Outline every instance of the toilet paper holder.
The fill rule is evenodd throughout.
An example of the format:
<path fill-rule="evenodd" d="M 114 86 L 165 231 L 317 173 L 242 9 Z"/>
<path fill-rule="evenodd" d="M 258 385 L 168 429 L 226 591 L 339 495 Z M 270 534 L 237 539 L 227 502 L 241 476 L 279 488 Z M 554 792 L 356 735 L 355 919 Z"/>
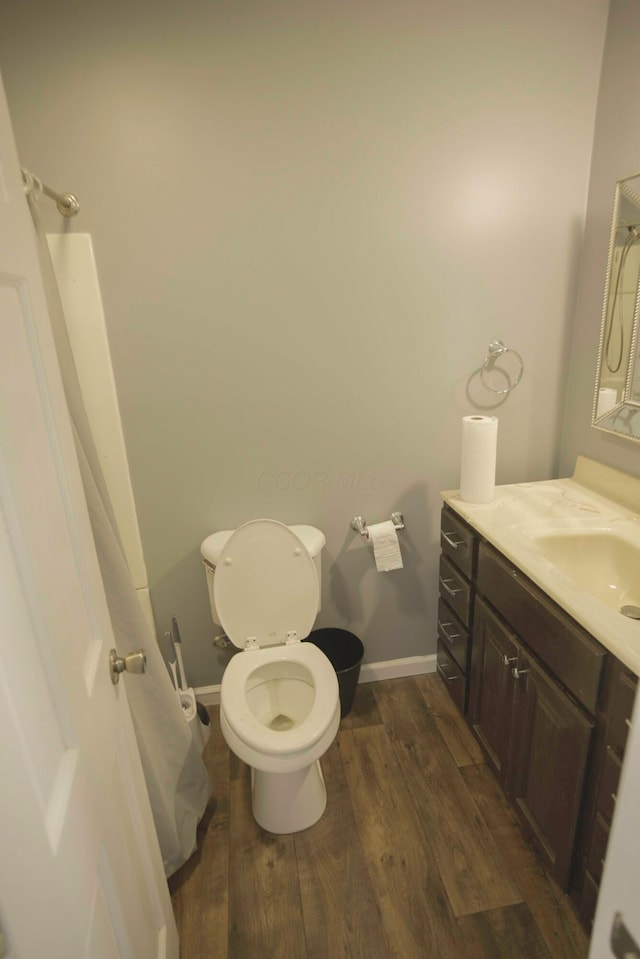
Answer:
<path fill-rule="evenodd" d="M 367 527 L 367 523 L 364 517 L 357 515 L 351 520 L 351 527 L 354 531 L 359 533 L 364 537 L 369 538 L 369 531 Z M 404 530 L 405 526 L 403 514 L 400 512 L 391 512 L 391 519 L 397 531 Z"/>

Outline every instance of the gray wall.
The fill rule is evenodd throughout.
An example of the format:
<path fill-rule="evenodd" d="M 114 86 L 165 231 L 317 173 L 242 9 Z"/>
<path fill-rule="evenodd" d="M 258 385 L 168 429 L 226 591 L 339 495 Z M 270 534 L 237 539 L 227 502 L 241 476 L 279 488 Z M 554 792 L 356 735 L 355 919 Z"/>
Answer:
<path fill-rule="evenodd" d="M 614 192 L 616 180 L 640 171 L 640 128 L 637 105 L 640 100 L 640 77 L 635 67 L 640 60 L 640 8 L 637 0 L 612 0 L 606 41 L 598 106 L 588 203 L 588 210 L 568 379 L 567 401 L 561 448 L 561 470 L 568 475 L 571 471 L 576 455 L 580 453 L 636 476 L 640 476 L 640 445 L 590 427 Z"/>
<path fill-rule="evenodd" d="M 71 227 L 93 235 L 155 613 L 162 630 L 175 612 L 182 628 L 189 679 L 196 685 L 218 682 L 227 658 L 214 650 L 199 544 L 207 533 L 259 516 L 318 525 L 327 535 L 321 625 L 346 626 L 362 636 L 370 663 L 434 651 L 440 490 L 458 486 L 461 416 L 493 409 L 499 417 L 498 483 L 554 476 L 607 7 L 605 0 L 487 0 L 351 0 L 244 2 L 84 2 L 3 0 L 0 18 L 0 59 L 22 161 L 47 181 L 80 195 L 83 213 Z M 370 551 L 348 528 L 355 512 L 376 523 L 396 509 L 405 512 L 404 571 L 377 575 Z M 497 405 L 478 383 L 478 367 L 496 336 L 523 353 L 527 375 L 508 401 Z"/>

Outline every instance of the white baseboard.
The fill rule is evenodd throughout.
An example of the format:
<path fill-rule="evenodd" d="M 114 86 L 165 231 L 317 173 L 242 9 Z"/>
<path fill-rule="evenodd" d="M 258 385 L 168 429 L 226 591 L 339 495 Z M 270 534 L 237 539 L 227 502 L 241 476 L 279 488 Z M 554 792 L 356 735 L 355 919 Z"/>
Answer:
<path fill-rule="evenodd" d="M 407 677 L 436 671 L 436 654 L 410 657 L 362 665 L 359 678 L 359 683 L 365 683 L 396 678 Z"/>
<path fill-rule="evenodd" d="M 207 706 L 216 705 L 220 704 L 220 684 L 212 685 L 194 688 L 197 701 L 202 703 Z"/>
<path fill-rule="evenodd" d="M 362 665 L 359 678 L 359 683 L 367 683 L 395 678 L 407 677 L 436 671 L 436 654 L 410 657 Z M 194 688 L 197 700 L 207 706 L 220 704 L 220 684 Z"/>

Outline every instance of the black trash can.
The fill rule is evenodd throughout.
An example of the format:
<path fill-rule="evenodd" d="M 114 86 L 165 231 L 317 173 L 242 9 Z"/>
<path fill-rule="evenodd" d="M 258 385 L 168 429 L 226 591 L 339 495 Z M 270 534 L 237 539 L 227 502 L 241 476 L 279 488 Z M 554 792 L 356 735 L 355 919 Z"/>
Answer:
<path fill-rule="evenodd" d="M 325 654 L 335 668 L 338 680 L 341 711 L 341 717 L 345 717 L 350 711 L 352 706 L 360 671 L 364 650 L 363 644 L 359 638 L 347 630 L 335 628 L 321 628 L 312 631 L 304 642 L 312 642 Z"/>

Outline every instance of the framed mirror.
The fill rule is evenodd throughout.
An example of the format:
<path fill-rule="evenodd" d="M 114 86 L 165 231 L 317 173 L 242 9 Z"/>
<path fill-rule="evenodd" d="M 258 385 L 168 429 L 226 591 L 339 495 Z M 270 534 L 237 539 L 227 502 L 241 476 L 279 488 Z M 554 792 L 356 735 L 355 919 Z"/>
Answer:
<path fill-rule="evenodd" d="M 640 172 L 617 181 L 614 198 L 613 216 L 608 259 L 592 419 L 592 426 L 640 442 L 640 362 L 638 358 L 640 310 Z"/>

